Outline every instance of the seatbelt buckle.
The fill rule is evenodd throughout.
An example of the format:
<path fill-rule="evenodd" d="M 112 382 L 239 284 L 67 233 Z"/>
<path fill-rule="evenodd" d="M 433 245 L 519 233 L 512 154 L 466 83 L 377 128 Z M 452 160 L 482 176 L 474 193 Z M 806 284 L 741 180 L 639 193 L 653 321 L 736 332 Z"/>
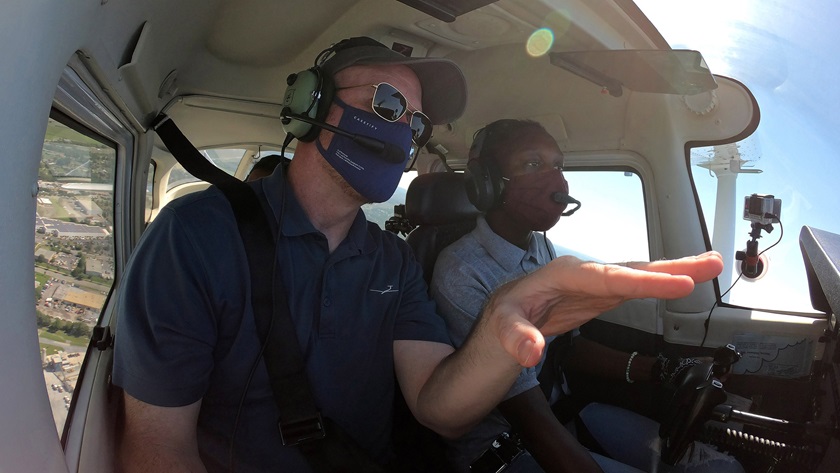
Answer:
<path fill-rule="evenodd" d="M 281 438 L 283 446 L 294 446 L 308 441 L 322 439 L 326 436 L 326 433 L 323 421 L 319 412 L 316 412 L 314 417 L 309 418 L 284 424 L 282 421 L 278 421 L 278 428 Z"/>
<path fill-rule="evenodd" d="M 505 432 L 501 434 L 492 442 L 490 446 L 481 456 L 471 463 L 470 468 L 470 473 L 501 473 L 518 457 L 524 452 L 519 443 L 518 439 Z"/>

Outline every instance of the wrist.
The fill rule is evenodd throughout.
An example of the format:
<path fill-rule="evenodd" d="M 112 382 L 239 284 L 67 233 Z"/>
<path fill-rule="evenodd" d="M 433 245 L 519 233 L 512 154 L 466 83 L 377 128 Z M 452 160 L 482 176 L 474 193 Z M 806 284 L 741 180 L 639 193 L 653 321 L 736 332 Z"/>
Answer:
<path fill-rule="evenodd" d="M 646 382 L 655 381 L 658 379 L 651 376 L 654 369 L 654 365 L 656 361 L 656 358 L 649 356 L 640 354 L 634 358 L 631 368 L 630 377 L 635 381 L 641 381 Z"/>

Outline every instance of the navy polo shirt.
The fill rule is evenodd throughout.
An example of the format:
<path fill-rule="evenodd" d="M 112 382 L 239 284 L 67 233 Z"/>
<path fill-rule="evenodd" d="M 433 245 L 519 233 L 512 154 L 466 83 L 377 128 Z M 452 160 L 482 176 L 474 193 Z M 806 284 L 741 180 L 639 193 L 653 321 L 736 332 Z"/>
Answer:
<path fill-rule="evenodd" d="M 113 380 L 135 398 L 158 406 L 183 406 L 202 400 L 198 429 L 200 453 L 209 471 L 229 471 L 229 440 L 234 431 L 235 468 L 237 472 L 277 470 L 308 471 L 304 458 L 293 448 L 282 448 L 276 424 L 277 412 L 262 359 L 251 306 L 247 260 L 229 204 L 219 190 L 213 188 L 178 199 L 164 207 L 142 237 L 125 274 L 121 288 Z M 377 459 L 388 459 L 393 397 L 397 392 L 394 374 L 393 341 L 403 339 L 450 343 L 446 328 L 429 298 L 420 268 L 403 240 L 367 221 L 360 209 L 345 240 L 330 254 L 326 237 L 312 226 L 279 167 L 276 173 L 260 181 L 279 226 L 276 262 L 277 280 L 282 281 L 316 402 L 322 414 L 340 425 Z"/>

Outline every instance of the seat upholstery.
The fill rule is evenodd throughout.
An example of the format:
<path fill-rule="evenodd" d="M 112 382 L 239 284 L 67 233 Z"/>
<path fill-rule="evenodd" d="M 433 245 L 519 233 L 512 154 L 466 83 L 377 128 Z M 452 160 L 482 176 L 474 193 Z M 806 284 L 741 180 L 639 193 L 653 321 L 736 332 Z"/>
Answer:
<path fill-rule="evenodd" d="M 420 175 L 412 181 L 407 191 L 405 208 L 406 216 L 410 223 L 416 226 L 406 237 L 406 241 L 413 250 L 416 258 L 423 268 L 425 280 L 428 284 L 431 280 L 435 262 L 441 250 L 475 228 L 475 221 L 480 212 L 470 201 L 467 195 L 462 173 L 448 172 L 439 172 Z"/>

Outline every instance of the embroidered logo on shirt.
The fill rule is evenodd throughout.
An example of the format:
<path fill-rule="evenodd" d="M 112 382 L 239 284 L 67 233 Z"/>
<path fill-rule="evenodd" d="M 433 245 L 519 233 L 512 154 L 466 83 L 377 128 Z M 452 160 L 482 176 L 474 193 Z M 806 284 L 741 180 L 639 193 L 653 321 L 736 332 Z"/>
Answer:
<path fill-rule="evenodd" d="M 393 288 L 393 285 L 387 285 L 389 286 L 385 289 L 381 290 L 377 289 L 371 289 L 368 291 L 372 292 L 376 292 L 382 294 L 390 293 L 394 293 L 398 292 L 398 290 Z"/>

